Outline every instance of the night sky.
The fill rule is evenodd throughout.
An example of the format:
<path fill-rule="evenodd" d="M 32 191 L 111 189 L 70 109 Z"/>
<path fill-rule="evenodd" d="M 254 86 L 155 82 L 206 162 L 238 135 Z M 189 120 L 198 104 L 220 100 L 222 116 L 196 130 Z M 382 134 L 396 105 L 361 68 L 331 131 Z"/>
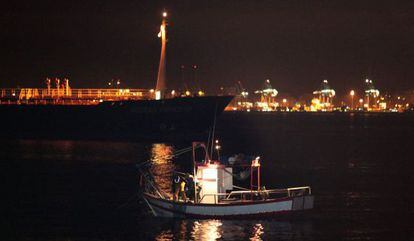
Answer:
<path fill-rule="evenodd" d="M 169 12 L 167 59 L 167 75 L 169 88 L 182 88 L 180 65 L 185 65 L 184 79 L 190 87 L 194 85 L 193 76 L 190 66 L 194 64 L 199 65 L 198 77 L 203 87 L 211 91 L 218 90 L 220 86 L 230 86 L 239 81 L 251 91 L 258 89 L 267 77 L 280 92 L 298 96 L 314 91 L 323 79 L 328 79 L 331 85 L 339 94 L 363 87 L 363 80 L 367 77 L 374 80 L 379 90 L 398 91 L 414 88 L 414 1 L 408 1 L 308 1 L 243 1 L 159 1 L 155 0 L 117 1 L 92 0 L 75 2 L 54 0 L 50 1 L 20 1 L 1 5 L 0 32 L 0 87 L 43 87 L 45 77 L 70 77 L 72 87 L 104 87 L 111 78 L 120 78 L 125 86 L 132 88 L 151 88 L 155 86 L 161 44 L 157 37 L 163 8 Z"/>

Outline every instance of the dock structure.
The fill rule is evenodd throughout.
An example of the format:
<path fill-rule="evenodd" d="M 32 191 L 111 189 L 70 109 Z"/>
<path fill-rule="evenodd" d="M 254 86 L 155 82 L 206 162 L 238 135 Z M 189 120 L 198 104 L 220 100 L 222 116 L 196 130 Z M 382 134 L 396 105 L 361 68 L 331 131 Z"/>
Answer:
<path fill-rule="evenodd" d="M 377 97 L 378 98 L 380 93 L 378 89 L 376 89 L 374 85 L 372 80 L 368 79 L 366 79 L 365 82 L 365 101 L 364 108 L 368 110 L 374 109 L 378 109 L 378 104 L 376 101 Z"/>
<path fill-rule="evenodd" d="M 312 105 L 315 111 L 331 111 L 333 108 L 333 99 L 335 95 L 335 90 L 330 87 L 328 81 L 329 80 L 323 80 L 321 84 L 319 89 L 313 92 L 313 94 L 317 96 L 317 98 L 312 100 Z"/>
<path fill-rule="evenodd" d="M 272 87 L 272 86 L 269 79 L 267 79 L 263 85 L 263 89 L 255 91 L 254 93 L 256 94 L 260 94 L 260 102 L 257 102 L 257 108 L 262 110 L 264 111 L 268 111 L 275 110 L 278 105 L 278 104 L 275 99 L 278 93 L 278 91 Z"/>

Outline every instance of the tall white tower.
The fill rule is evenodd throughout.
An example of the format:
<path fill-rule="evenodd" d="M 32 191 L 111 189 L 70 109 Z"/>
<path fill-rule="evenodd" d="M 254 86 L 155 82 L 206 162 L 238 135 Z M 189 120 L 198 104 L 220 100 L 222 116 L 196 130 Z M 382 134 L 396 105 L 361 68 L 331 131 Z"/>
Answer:
<path fill-rule="evenodd" d="M 167 23 L 166 20 L 167 16 L 167 12 L 164 11 L 162 15 L 163 16 L 162 23 L 160 27 L 160 32 L 158 33 L 158 37 L 161 38 L 161 52 L 159 65 L 157 81 L 156 86 L 156 99 L 159 99 L 164 98 L 166 87 L 166 61 L 165 57 L 166 53 L 166 46 L 167 38 L 166 27 Z"/>

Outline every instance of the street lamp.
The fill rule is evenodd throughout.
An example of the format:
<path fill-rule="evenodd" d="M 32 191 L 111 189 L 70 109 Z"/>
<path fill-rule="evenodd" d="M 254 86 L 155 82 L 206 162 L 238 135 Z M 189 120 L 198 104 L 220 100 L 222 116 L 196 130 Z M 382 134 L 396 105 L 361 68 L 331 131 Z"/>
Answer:
<path fill-rule="evenodd" d="M 350 91 L 351 99 L 351 110 L 354 110 L 354 104 L 353 100 L 355 93 L 355 91 L 353 90 Z"/>

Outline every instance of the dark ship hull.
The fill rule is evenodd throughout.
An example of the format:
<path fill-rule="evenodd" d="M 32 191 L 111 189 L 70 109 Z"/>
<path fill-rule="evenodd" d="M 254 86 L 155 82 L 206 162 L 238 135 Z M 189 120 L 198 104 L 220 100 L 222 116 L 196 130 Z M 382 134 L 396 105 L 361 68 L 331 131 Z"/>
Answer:
<path fill-rule="evenodd" d="M 103 102 L 97 105 L 0 105 L 0 115 L 2 120 L 0 137 L 4 138 L 25 139 L 78 139 L 113 140 L 159 140 L 192 139 L 203 136 L 208 128 L 213 124 L 215 116 L 220 115 L 232 98 L 231 96 L 208 96 L 204 97 L 188 97 L 159 100 L 119 101 L 111 101 Z"/>

